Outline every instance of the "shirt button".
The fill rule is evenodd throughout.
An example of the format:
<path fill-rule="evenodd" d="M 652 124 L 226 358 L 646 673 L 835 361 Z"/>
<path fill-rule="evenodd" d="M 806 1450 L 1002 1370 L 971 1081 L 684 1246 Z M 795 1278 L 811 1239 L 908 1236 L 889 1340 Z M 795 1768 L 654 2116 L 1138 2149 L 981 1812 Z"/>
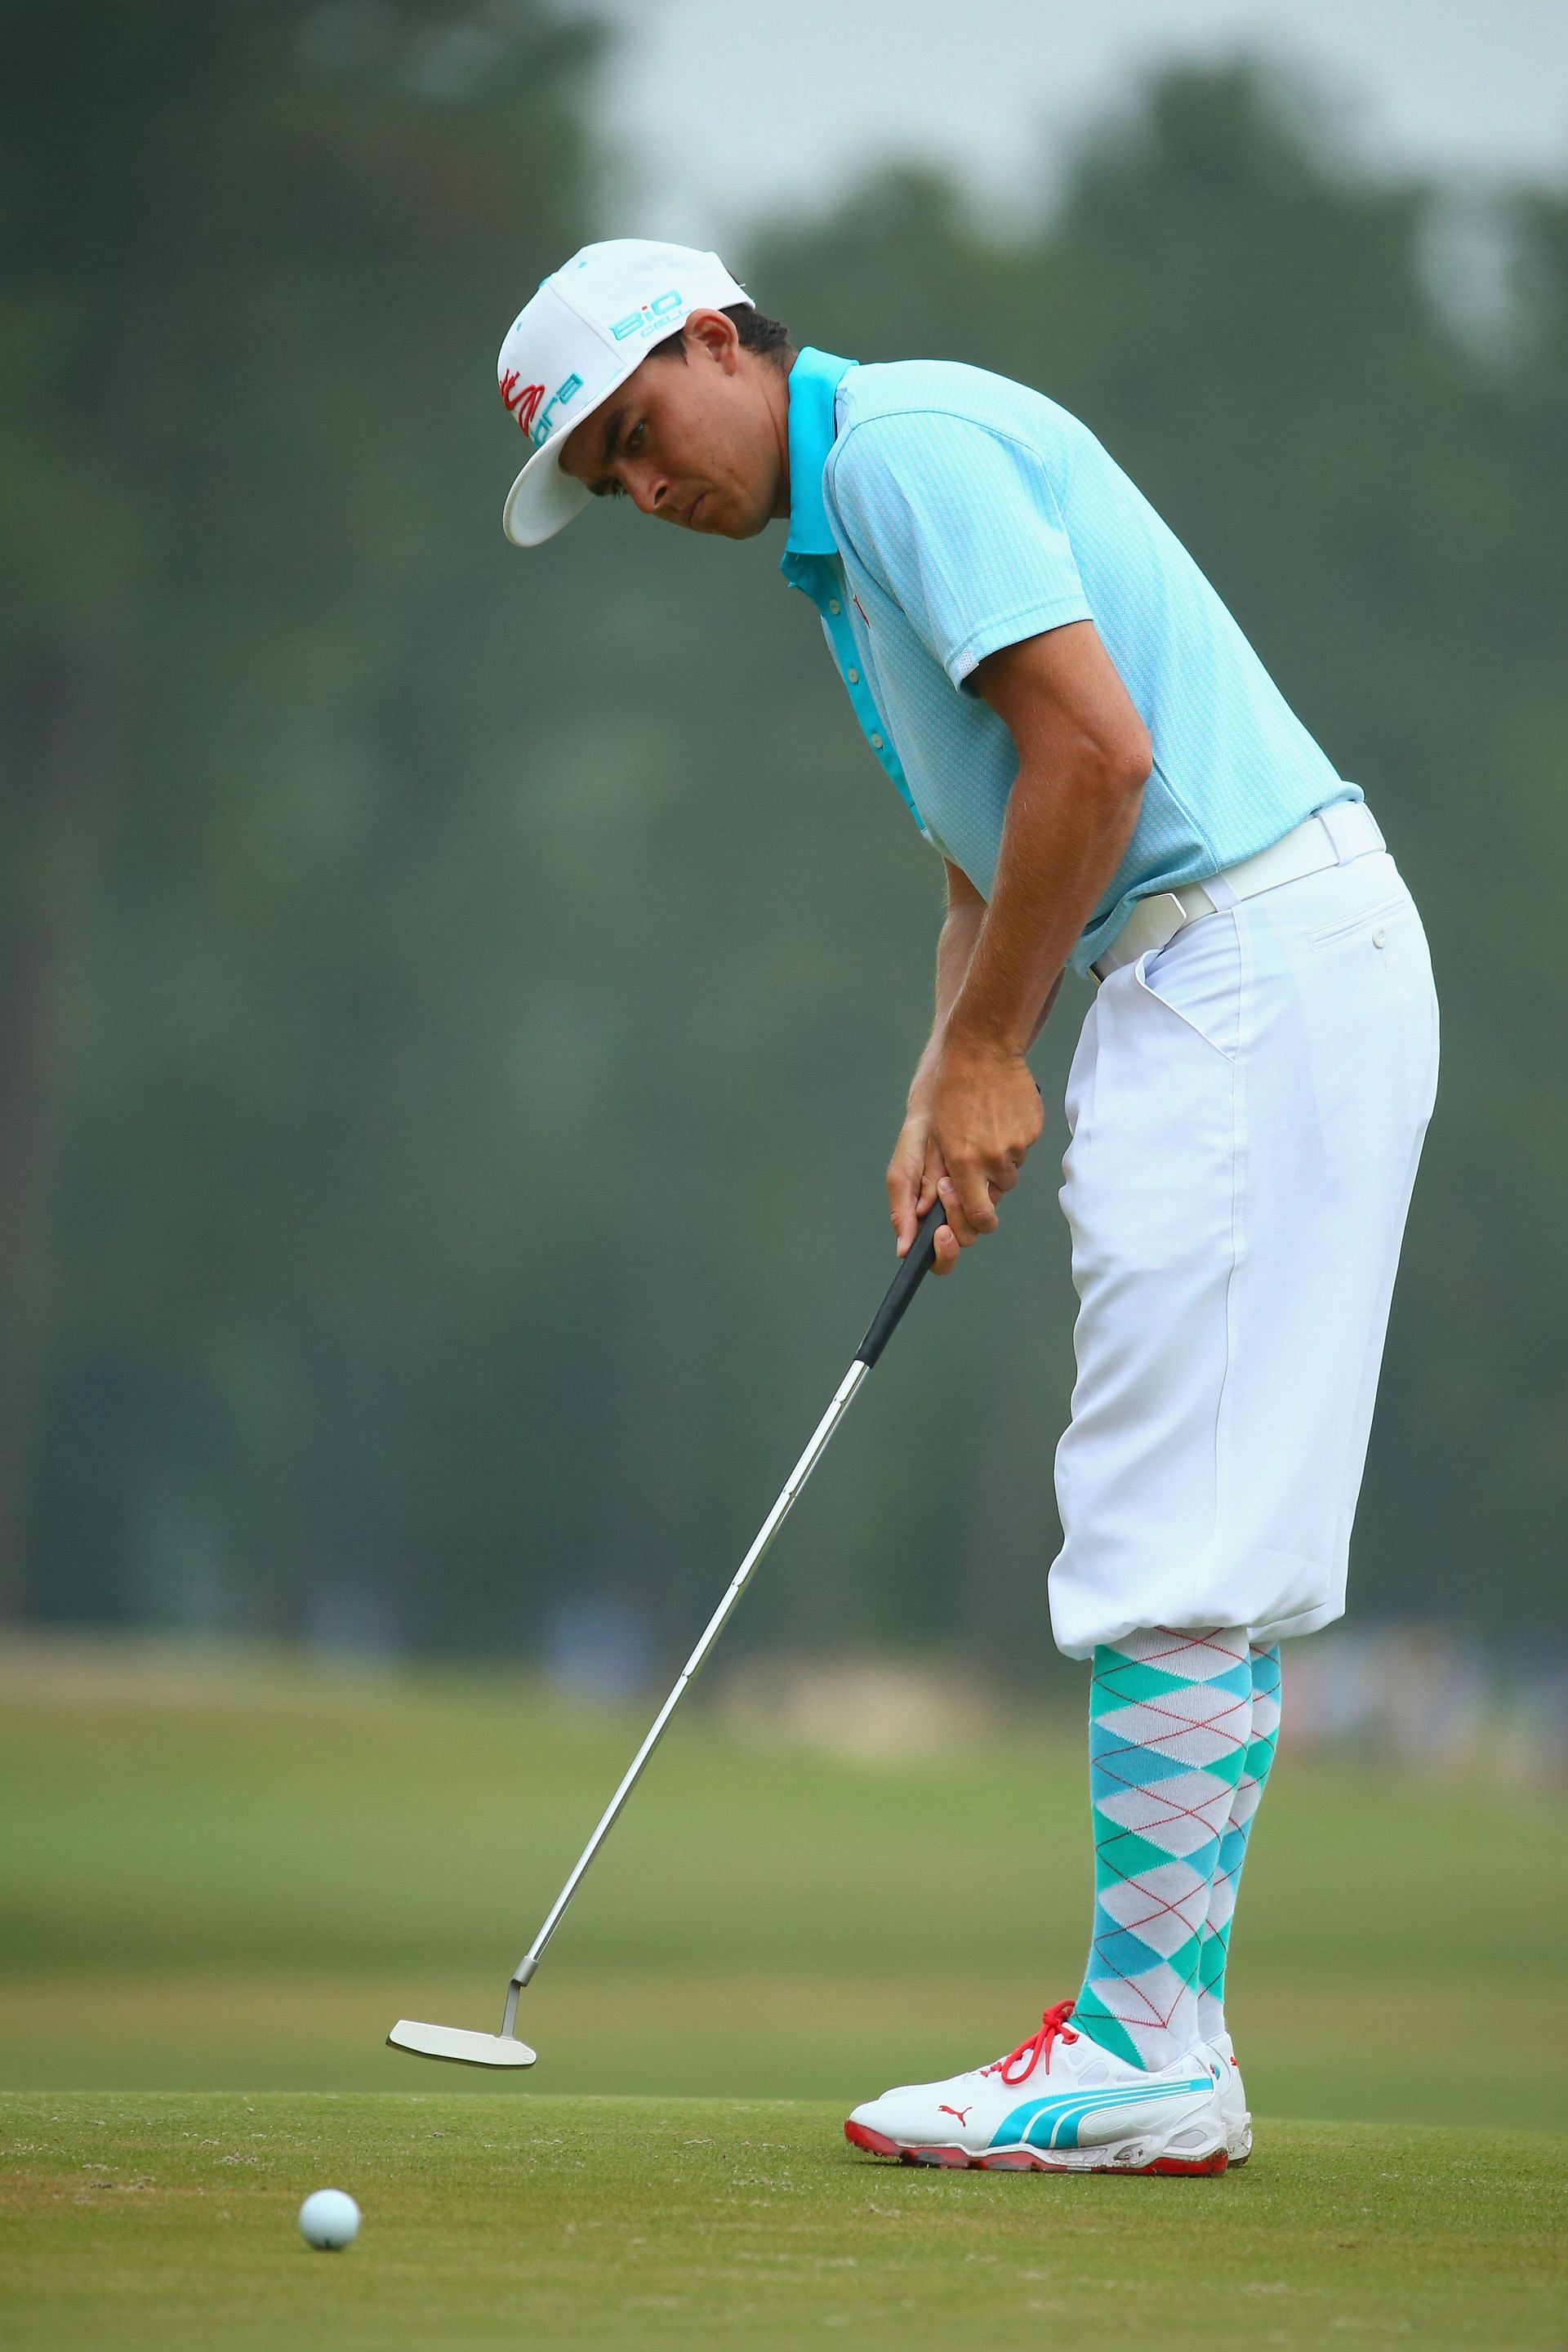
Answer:
<path fill-rule="evenodd" d="M 880 733 L 873 733 L 869 739 L 873 748 L 880 751 L 884 747 L 884 739 Z"/>
<path fill-rule="evenodd" d="M 860 681 L 860 674 L 857 668 L 851 667 L 846 672 L 849 685 L 858 685 Z"/>
<path fill-rule="evenodd" d="M 829 613 L 837 616 L 841 612 L 841 604 L 838 599 L 830 599 L 828 606 Z"/>
<path fill-rule="evenodd" d="M 1386 945 L 1387 933 L 1384 928 L 1380 927 L 1373 933 L 1373 943 L 1376 949 L 1382 949 Z"/>

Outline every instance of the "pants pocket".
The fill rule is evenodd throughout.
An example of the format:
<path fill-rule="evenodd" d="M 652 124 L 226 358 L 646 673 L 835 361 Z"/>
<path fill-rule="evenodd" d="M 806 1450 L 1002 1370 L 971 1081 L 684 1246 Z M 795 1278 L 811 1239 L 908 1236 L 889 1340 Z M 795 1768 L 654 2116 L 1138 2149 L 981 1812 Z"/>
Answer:
<path fill-rule="evenodd" d="M 1226 909 L 1187 925 L 1164 947 L 1143 955 L 1132 968 L 1137 987 L 1226 1061 L 1234 1061 L 1240 1051 L 1246 953 L 1235 911 Z"/>
<path fill-rule="evenodd" d="M 1405 912 L 1414 912 L 1414 904 L 1406 888 L 1402 884 L 1395 891 L 1379 897 L 1373 904 L 1363 908 L 1337 922 L 1313 932 L 1310 943 L 1315 950 L 1349 938 L 1383 921 L 1387 921 Z"/>

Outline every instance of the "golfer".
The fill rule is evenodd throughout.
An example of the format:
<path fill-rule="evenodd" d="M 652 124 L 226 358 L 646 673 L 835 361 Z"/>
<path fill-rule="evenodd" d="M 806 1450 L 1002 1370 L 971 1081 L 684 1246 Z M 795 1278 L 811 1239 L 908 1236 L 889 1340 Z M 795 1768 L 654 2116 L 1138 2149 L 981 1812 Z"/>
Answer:
<path fill-rule="evenodd" d="M 858 2147 L 930 2164 L 1213 2173 L 1250 2154 L 1251 2121 L 1223 2009 L 1232 1910 L 1279 1721 L 1279 1643 L 1338 1619 L 1397 1256 L 1437 1070 L 1437 1013 L 1423 926 L 1371 812 L 1292 712 L 1198 566 L 1087 426 L 1035 390 L 965 364 L 921 360 L 868 365 L 791 342 L 711 254 L 639 239 L 590 245 L 540 286 L 504 339 L 499 385 L 530 450 L 503 510 L 510 539 L 537 546 L 599 497 L 698 533 L 740 540 L 784 523 L 784 578 L 811 599 L 868 746 L 946 871 L 932 1020 L 886 1180 L 900 1253 L 940 1199 L 939 1273 L 992 1231 L 1044 1119 L 1026 1056 L 1069 970 L 1094 984 L 1068 1080 L 1063 1194 L 1079 1306 L 1071 1420 L 1056 1455 L 1063 1546 L 1049 1573 L 1053 1633 L 1066 1654 L 1092 1662 L 1090 1755 L 1096 1900 L 1082 1987 L 1002 2059 L 858 2106 L 845 2128 Z"/>

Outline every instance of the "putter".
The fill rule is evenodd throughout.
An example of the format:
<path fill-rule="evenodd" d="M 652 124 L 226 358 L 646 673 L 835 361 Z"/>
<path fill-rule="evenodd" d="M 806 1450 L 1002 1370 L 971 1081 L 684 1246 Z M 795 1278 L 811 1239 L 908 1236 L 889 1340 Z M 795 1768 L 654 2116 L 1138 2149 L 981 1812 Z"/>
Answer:
<path fill-rule="evenodd" d="M 534 2064 L 537 2053 L 515 2035 L 519 1995 L 535 1973 L 541 1956 L 658 1744 L 681 1696 L 704 1661 L 757 1566 L 820 1457 L 863 1380 L 877 1360 L 933 1262 L 935 1236 L 946 1215 L 939 1201 L 926 1214 L 843 1381 L 664 1703 L 545 1920 L 508 1984 L 500 2032 L 496 2034 L 401 2019 L 386 2035 L 388 2045 L 426 2057 L 497 2068 L 521 2068 Z"/>

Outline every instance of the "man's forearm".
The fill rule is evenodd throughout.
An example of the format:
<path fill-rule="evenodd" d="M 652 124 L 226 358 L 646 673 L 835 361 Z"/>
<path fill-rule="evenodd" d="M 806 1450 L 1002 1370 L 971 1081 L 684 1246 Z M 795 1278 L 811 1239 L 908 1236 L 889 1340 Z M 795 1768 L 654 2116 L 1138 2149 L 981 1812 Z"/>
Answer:
<path fill-rule="evenodd" d="M 1136 824 L 1144 782 L 1097 761 L 1049 776 L 1022 768 L 1011 792 L 994 885 L 943 1024 L 948 1035 L 970 1035 L 1021 1055 L 1036 1034 L 1070 953 L 1121 859 Z"/>
<path fill-rule="evenodd" d="M 913 1108 L 931 1076 L 951 1013 L 966 979 L 985 912 L 984 903 L 977 898 L 950 905 L 939 935 L 936 961 L 935 1003 L 931 1035 L 917 1067 L 910 1090 L 910 1102 Z"/>
<path fill-rule="evenodd" d="M 1013 1189 L 1045 1122 L 1041 1097 L 1024 1056 L 1055 994 L 1066 961 L 1126 851 L 1153 757 L 1150 734 L 1090 621 L 1037 634 L 987 656 L 974 672 L 975 689 L 1006 726 L 1018 756 L 988 903 L 964 885 L 958 900 L 979 910 L 979 920 L 956 996 L 948 1006 L 915 1117 L 907 1122 L 889 1180 L 901 1248 L 909 1247 L 920 1209 L 935 1192 L 947 1215 L 936 1236 L 936 1271 L 948 1272 L 961 1250 L 997 1227 L 997 1202 Z"/>

